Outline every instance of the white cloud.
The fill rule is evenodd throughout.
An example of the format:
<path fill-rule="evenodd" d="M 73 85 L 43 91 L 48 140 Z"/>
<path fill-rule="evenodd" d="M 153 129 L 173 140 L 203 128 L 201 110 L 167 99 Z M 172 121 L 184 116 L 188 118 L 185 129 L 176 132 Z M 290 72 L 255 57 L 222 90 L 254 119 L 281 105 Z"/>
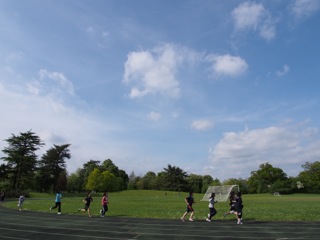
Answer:
<path fill-rule="evenodd" d="M 147 116 L 148 119 L 152 121 L 159 121 L 161 117 L 161 114 L 156 112 L 152 112 L 154 111 L 150 112 Z"/>
<path fill-rule="evenodd" d="M 57 100 L 55 96 L 50 95 L 37 95 L 31 94 L 25 87 L 25 85 L 11 85 L 9 90 L 5 85 L 0 83 L 0 107 L 2 116 L 1 123 L 1 134 L 0 149 L 4 149 L 7 143 L 3 140 L 9 137 L 13 134 L 17 135 L 21 132 L 31 130 L 37 134 L 46 144 L 42 149 L 40 155 L 54 144 L 63 144 L 70 143 L 72 158 L 67 162 L 68 170 L 72 172 L 90 159 L 102 159 L 116 155 L 120 158 L 123 152 L 114 140 L 113 132 L 119 130 L 119 125 L 105 120 L 100 120 L 88 109 L 82 109 L 78 111 L 72 107 L 68 107 L 62 102 Z M 0 158 L 2 153 L 0 151 Z"/>
<path fill-rule="evenodd" d="M 227 132 L 215 147 L 209 151 L 209 159 L 213 165 L 209 168 L 220 174 L 223 179 L 223 174 L 232 171 L 235 178 L 242 177 L 250 177 L 250 171 L 258 169 L 260 164 L 267 162 L 271 163 L 273 166 L 282 168 L 289 175 L 298 173 L 296 167 L 307 161 L 315 161 L 318 157 L 320 153 L 319 149 L 316 150 L 314 146 L 315 142 L 311 140 L 318 134 L 317 129 L 307 129 L 302 130 L 297 127 L 271 127 L 260 129 L 246 130 L 242 132 Z M 295 172 L 290 170 L 295 169 Z"/>
<path fill-rule="evenodd" d="M 280 77 L 285 75 L 290 71 L 290 67 L 289 66 L 285 64 L 282 68 L 283 69 L 278 70 L 276 73 L 277 76 Z"/>
<path fill-rule="evenodd" d="M 182 49 L 169 44 L 168 44 L 155 48 L 151 51 L 138 51 L 129 53 L 125 65 L 125 70 L 123 82 L 129 85 L 133 85 L 131 89 L 130 96 L 131 98 L 142 97 L 150 94 L 154 94 L 158 93 L 175 98 L 180 96 L 180 83 L 176 77 L 176 73 L 182 62 L 194 61 L 194 56 L 192 52 L 188 52 L 186 49 Z"/>
<path fill-rule="evenodd" d="M 315 13 L 315 12 L 319 11 L 320 7 L 320 1 L 318 0 L 295 0 L 291 8 L 291 10 L 297 19 L 308 17 Z"/>
<path fill-rule="evenodd" d="M 207 57 L 208 61 L 212 62 L 212 68 L 215 75 L 223 75 L 230 76 L 234 77 L 242 74 L 246 72 L 248 68 L 248 65 L 245 60 L 237 56 L 225 55 L 214 55 L 212 54 Z"/>
<path fill-rule="evenodd" d="M 275 21 L 270 18 L 267 18 L 260 27 L 260 36 L 264 39 L 269 40 L 273 40 L 271 39 L 275 38 L 276 34 Z"/>
<path fill-rule="evenodd" d="M 259 24 L 260 24 L 265 13 L 265 9 L 264 8 L 261 4 L 257 4 L 248 2 L 245 2 L 240 4 L 237 8 L 233 10 L 231 14 L 234 20 L 236 29 L 241 30 L 249 29 L 253 29 L 256 30 Z"/>
<path fill-rule="evenodd" d="M 275 26 L 276 20 L 272 18 L 269 12 L 264 8 L 262 4 L 258 4 L 249 2 L 243 2 L 238 7 L 234 9 L 231 13 L 232 18 L 233 18 L 236 30 L 240 31 L 247 30 L 258 31 L 260 36 L 265 39 L 269 40 L 273 39 L 276 35 L 276 30 Z"/>
<path fill-rule="evenodd" d="M 39 72 L 39 76 L 41 81 L 52 80 L 56 83 L 58 84 L 58 88 L 56 87 L 53 89 L 61 89 L 61 88 L 71 95 L 74 95 L 74 88 L 72 82 L 67 79 L 64 75 L 63 73 L 57 72 L 50 72 L 45 69 L 41 69 Z M 51 86 L 52 88 L 52 85 Z"/>
<path fill-rule="evenodd" d="M 193 129 L 202 131 L 207 130 L 213 127 L 213 125 L 212 121 L 205 119 L 201 119 L 203 120 L 194 120 L 191 125 L 191 129 L 192 127 Z"/>

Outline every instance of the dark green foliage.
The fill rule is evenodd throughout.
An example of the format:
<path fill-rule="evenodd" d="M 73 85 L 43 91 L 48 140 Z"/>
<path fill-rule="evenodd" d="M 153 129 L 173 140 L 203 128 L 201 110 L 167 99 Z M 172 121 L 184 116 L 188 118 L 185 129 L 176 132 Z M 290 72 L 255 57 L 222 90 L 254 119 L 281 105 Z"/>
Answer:
<path fill-rule="evenodd" d="M 241 190 L 241 191 L 243 194 L 247 194 L 248 192 L 248 181 L 244 179 L 239 178 L 241 179 L 238 179 L 232 178 L 225 180 L 223 183 L 223 185 L 238 185 Z"/>
<path fill-rule="evenodd" d="M 307 162 L 303 165 L 302 166 L 304 169 L 305 170 L 299 173 L 298 180 L 302 181 L 303 187 L 302 189 L 306 192 L 311 193 L 320 193 L 320 162 L 318 161 L 312 162 L 314 163 Z"/>
<path fill-rule="evenodd" d="M 169 164 L 167 168 L 164 168 L 165 171 L 160 175 L 161 177 L 161 182 L 163 189 L 163 190 L 176 191 L 188 191 L 188 187 L 186 177 L 187 179 L 188 174 L 178 167 L 172 166 Z"/>
<path fill-rule="evenodd" d="M 69 149 L 70 144 L 59 145 L 55 145 L 51 148 L 38 160 L 36 153 L 44 144 L 39 137 L 30 131 L 16 135 L 12 134 L 11 138 L 5 139 L 9 146 L 2 150 L 5 155 L 2 159 L 5 163 L 0 165 L 0 191 L 12 192 L 13 195 L 22 191 L 30 190 L 45 191 L 66 190 L 70 192 L 82 192 L 87 190 L 88 186 L 92 186 L 94 190 L 104 191 L 105 187 L 110 191 L 117 191 L 129 189 L 159 190 L 183 192 L 192 191 L 196 193 L 205 193 L 209 186 L 230 185 L 238 185 L 243 193 L 270 193 L 279 192 L 280 194 L 301 193 L 320 193 L 320 162 L 307 162 L 303 165 L 304 171 L 300 172 L 299 177 L 287 177 L 287 175 L 282 169 L 274 167 L 268 162 L 260 165 L 258 170 L 251 172 L 249 179 L 240 179 L 231 178 L 221 183 L 219 179 L 214 179 L 209 175 L 188 174 L 179 167 L 168 164 L 168 166 L 158 173 L 150 171 L 143 176 L 136 176 L 133 171 L 129 177 L 125 171 L 119 168 L 109 159 L 102 162 L 95 160 L 90 160 L 86 163 L 74 173 L 69 176 L 66 170 L 66 159 L 70 159 L 71 155 Z M 96 168 L 96 174 L 92 173 Z"/>
<path fill-rule="evenodd" d="M 127 185 L 129 181 L 129 178 L 125 171 L 120 169 L 109 159 L 106 160 L 105 159 L 101 165 L 101 170 L 104 171 L 108 171 L 113 174 L 117 177 L 118 189 L 119 190 L 125 190 L 127 189 Z"/>
<path fill-rule="evenodd" d="M 140 179 L 137 183 L 137 189 L 143 189 L 147 190 L 156 189 L 156 180 L 157 176 L 154 172 L 150 171 L 149 171 L 141 178 Z"/>
<path fill-rule="evenodd" d="M 136 176 L 133 171 L 132 171 L 129 177 L 128 188 L 126 189 L 131 190 L 136 190 L 138 189 L 137 185 L 138 187 L 138 182 L 139 182 L 141 178 L 140 176 Z"/>
<path fill-rule="evenodd" d="M 67 182 L 67 191 L 70 192 L 74 193 L 77 192 L 82 192 L 83 190 L 83 182 L 82 173 L 82 169 L 78 168 L 75 173 L 73 173 L 68 177 Z"/>
<path fill-rule="evenodd" d="M 46 191 L 50 190 L 54 192 L 58 189 L 62 190 L 66 190 L 66 164 L 65 159 L 70 159 L 71 157 L 69 148 L 70 144 L 66 144 L 62 145 L 55 145 L 51 148 L 44 154 L 39 162 L 39 167 L 37 179 L 38 185 L 40 187 L 40 191 Z"/>
<path fill-rule="evenodd" d="M 15 190 L 24 189 L 28 188 L 33 185 L 34 181 L 35 172 L 37 164 L 37 158 L 36 151 L 40 149 L 44 144 L 39 137 L 30 130 L 17 136 L 13 134 L 11 135 L 13 136 L 5 140 L 9 146 L 2 150 L 7 156 L 2 158 L 7 164 L 5 168 L 4 167 L 6 179 L 9 180 L 11 189 Z"/>
<path fill-rule="evenodd" d="M 209 175 L 204 175 L 202 178 L 202 186 L 201 193 L 205 193 L 210 185 L 213 183 L 213 178 Z M 219 183 L 218 185 L 220 185 Z"/>
<path fill-rule="evenodd" d="M 193 192 L 200 193 L 202 192 L 203 178 L 201 175 L 191 174 L 187 177 L 187 183 L 189 187 Z"/>
<path fill-rule="evenodd" d="M 256 171 L 252 171 L 250 176 L 248 180 L 248 191 L 251 193 L 267 193 L 271 191 L 272 190 L 270 190 L 273 184 L 277 181 L 285 181 L 287 178 L 286 174 L 284 173 L 282 169 L 273 167 L 271 164 L 267 163 L 260 165 L 260 169 Z"/>

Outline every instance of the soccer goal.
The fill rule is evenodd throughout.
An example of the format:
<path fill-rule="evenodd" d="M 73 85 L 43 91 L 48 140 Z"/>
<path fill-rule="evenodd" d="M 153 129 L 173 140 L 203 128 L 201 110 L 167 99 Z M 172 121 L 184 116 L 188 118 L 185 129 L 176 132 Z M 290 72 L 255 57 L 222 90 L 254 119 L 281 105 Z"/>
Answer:
<path fill-rule="evenodd" d="M 208 201 L 210 197 L 213 192 L 215 193 L 215 200 L 219 202 L 223 202 L 227 201 L 231 191 L 239 192 L 240 190 L 238 185 L 223 185 L 221 186 L 209 186 L 205 194 L 201 200 L 202 201 Z"/>

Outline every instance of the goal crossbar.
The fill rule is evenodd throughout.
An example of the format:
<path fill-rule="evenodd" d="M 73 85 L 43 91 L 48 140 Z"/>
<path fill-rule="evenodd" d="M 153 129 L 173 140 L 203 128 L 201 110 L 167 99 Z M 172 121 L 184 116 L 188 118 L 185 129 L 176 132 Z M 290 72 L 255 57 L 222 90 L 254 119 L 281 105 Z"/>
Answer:
<path fill-rule="evenodd" d="M 239 192 L 239 186 L 237 185 L 222 185 L 220 186 L 209 186 L 205 194 L 201 200 L 202 201 L 208 201 L 212 193 L 215 193 L 215 200 L 219 202 L 223 202 L 227 201 L 231 191 L 234 191 Z"/>

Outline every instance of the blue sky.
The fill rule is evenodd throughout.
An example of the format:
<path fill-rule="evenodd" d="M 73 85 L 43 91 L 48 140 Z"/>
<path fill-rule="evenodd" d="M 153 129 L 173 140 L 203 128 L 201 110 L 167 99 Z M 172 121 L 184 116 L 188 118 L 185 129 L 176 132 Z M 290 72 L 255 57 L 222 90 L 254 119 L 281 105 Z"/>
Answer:
<path fill-rule="evenodd" d="M 187 172 L 204 175 L 208 174 L 221 180 L 232 178 L 248 178 L 251 171 L 259 169 L 259 165 L 267 162 L 282 169 L 290 176 L 296 176 L 302 169 L 301 164 L 320 160 L 320 101 L 320 54 L 320 0 L 267 1 L 171 0 L 138 0 L 134 1 L 114 0 L 31 0 L 27 1 L 1 0 L 0 5 L 0 101 L 1 120 L 0 129 L 2 140 L 32 129 L 46 144 L 38 154 L 43 153 L 55 144 L 70 143 L 72 157 L 67 163 L 70 174 L 90 159 L 99 160 L 112 159 L 115 164 L 129 174 L 143 175 L 148 171 L 160 172 L 169 164 L 180 167 Z M 0 150 L 7 146 L 5 141 L 0 141 Z"/>

